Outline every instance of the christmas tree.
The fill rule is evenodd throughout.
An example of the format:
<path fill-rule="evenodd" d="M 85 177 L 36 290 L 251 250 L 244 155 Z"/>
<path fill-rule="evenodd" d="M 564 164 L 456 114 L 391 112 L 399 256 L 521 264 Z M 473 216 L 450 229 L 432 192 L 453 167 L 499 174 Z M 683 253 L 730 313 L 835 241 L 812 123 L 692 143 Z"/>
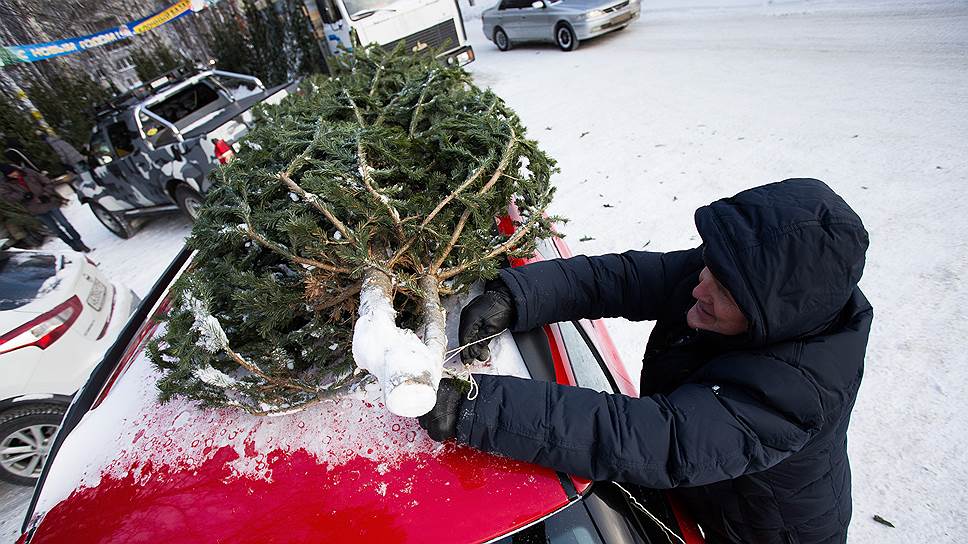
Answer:
<path fill-rule="evenodd" d="M 159 384 L 163 400 L 179 394 L 216 406 L 237 406 L 256 414 L 274 414 L 301 408 L 355 386 L 369 374 L 381 381 L 388 409 L 401 415 L 418 415 L 432 408 L 446 350 L 442 296 L 465 292 L 473 282 L 492 277 L 506 257 L 532 255 L 537 239 L 548 236 L 554 219 L 543 214 L 553 195 L 550 179 L 555 163 L 528 138 L 518 116 L 493 92 L 477 88 L 463 68 L 444 65 L 428 55 L 417 56 L 371 48 L 340 56 L 338 72 L 331 78 L 311 77 L 302 84 L 302 92 L 260 112 L 259 124 L 243 140 L 238 158 L 218 172 L 219 180 L 194 226 L 189 245 L 198 252 L 190 269 L 176 282 L 163 336 L 149 348 L 153 360 L 165 373 Z M 499 234 L 495 222 L 513 200 L 523 216 L 512 236 Z"/>

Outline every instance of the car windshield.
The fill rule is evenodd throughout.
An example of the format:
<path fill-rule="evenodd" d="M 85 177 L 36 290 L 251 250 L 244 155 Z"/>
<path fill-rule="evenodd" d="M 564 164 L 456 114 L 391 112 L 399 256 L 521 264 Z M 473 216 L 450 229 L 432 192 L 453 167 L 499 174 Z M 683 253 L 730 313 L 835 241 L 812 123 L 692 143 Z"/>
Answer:
<path fill-rule="evenodd" d="M 380 11 L 396 11 L 391 7 L 399 1 L 397 0 L 344 0 L 345 7 L 352 20 L 358 20 L 369 16 Z"/>
<path fill-rule="evenodd" d="M 19 308 L 36 299 L 47 281 L 56 276 L 56 258 L 51 255 L 41 255 L 30 253 L 3 252 L 0 256 L 0 310 L 11 310 Z"/>

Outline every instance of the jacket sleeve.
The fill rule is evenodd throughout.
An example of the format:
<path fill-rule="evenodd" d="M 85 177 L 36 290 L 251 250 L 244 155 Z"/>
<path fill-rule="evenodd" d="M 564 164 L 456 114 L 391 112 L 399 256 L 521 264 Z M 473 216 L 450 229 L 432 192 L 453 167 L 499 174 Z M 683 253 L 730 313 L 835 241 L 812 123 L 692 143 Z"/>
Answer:
<path fill-rule="evenodd" d="M 549 323 L 587 318 L 622 317 L 632 320 L 656 320 L 676 284 L 689 274 L 699 271 L 703 267 L 701 249 L 696 249 L 664 253 L 635 251 L 591 257 L 583 256 L 543 261 L 517 268 L 501 269 L 501 278 L 511 291 L 516 307 L 516 321 L 511 328 L 516 331 L 528 330 Z"/>
<path fill-rule="evenodd" d="M 50 178 L 39 172 L 29 169 L 24 169 L 25 175 L 24 174 L 25 180 L 30 187 L 37 187 L 33 191 L 39 195 L 49 195 L 55 193 L 54 183 Z"/>
<path fill-rule="evenodd" d="M 781 362 L 766 360 L 748 361 L 751 367 L 773 365 L 772 371 L 757 383 L 687 384 L 666 395 L 638 398 L 505 376 L 475 375 L 481 390 L 474 401 L 464 401 L 459 416 L 457 440 L 477 448 L 594 480 L 618 480 L 655 488 L 704 485 L 767 469 L 798 451 L 822 426 L 822 412 L 816 388 L 794 368 Z"/>

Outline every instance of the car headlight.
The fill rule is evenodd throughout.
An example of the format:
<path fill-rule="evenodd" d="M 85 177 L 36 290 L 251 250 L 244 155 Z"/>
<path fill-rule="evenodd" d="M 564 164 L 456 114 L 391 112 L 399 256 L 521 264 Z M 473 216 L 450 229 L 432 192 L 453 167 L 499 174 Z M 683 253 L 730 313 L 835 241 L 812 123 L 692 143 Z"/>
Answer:
<path fill-rule="evenodd" d="M 593 10 L 591 11 L 586 13 L 585 16 L 586 19 L 592 19 L 603 16 L 607 13 L 606 12 L 602 10 Z"/>

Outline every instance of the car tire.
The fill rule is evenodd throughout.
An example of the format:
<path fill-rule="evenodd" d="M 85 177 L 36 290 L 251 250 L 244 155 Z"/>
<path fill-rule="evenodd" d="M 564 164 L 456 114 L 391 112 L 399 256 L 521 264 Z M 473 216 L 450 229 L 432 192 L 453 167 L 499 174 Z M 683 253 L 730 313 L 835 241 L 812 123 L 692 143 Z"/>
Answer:
<path fill-rule="evenodd" d="M 555 42 L 562 51 L 574 51 L 578 46 L 578 40 L 572 28 L 566 24 L 559 24 L 555 30 Z"/>
<path fill-rule="evenodd" d="M 40 474 L 52 443 L 66 411 L 65 407 L 58 405 L 35 405 L 10 410 L 0 415 L 0 479 L 17 485 L 30 486 L 35 484 Z"/>
<path fill-rule="evenodd" d="M 130 221 L 121 214 L 113 212 L 94 202 L 88 203 L 93 213 L 100 223 L 115 235 L 123 239 L 127 239 L 134 235 L 135 230 Z"/>
<path fill-rule="evenodd" d="M 511 47 L 511 43 L 506 33 L 502 28 L 499 27 L 494 30 L 494 42 L 500 51 L 508 51 Z"/>
<path fill-rule="evenodd" d="M 182 211 L 188 218 L 194 222 L 197 218 L 205 199 L 196 191 L 187 185 L 181 184 L 175 188 L 174 197 L 177 204 Z"/>

